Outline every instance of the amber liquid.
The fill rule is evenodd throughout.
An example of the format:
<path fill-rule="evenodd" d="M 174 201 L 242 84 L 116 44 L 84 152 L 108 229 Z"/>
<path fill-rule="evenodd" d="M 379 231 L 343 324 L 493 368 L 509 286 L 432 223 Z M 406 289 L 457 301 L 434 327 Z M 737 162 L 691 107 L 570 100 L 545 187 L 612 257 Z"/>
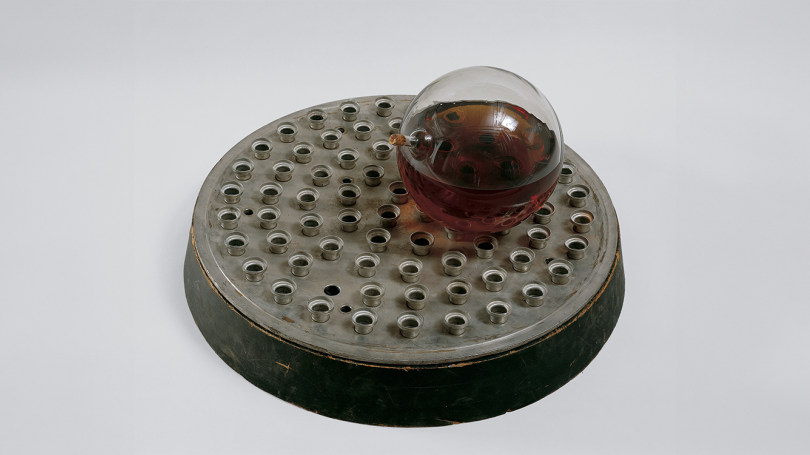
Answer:
<path fill-rule="evenodd" d="M 423 126 L 431 139 L 409 150 L 411 157 L 405 157 L 401 148 L 398 154 L 398 165 L 402 179 L 416 204 L 431 217 L 446 227 L 459 231 L 479 234 L 499 232 L 515 226 L 533 214 L 548 198 L 555 188 L 562 166 L 561 145 L 556 136 L 545 124 L 518 107 L 504 103 L 465 102 L 440 104 L 425 111 L 417 123 Z"/>

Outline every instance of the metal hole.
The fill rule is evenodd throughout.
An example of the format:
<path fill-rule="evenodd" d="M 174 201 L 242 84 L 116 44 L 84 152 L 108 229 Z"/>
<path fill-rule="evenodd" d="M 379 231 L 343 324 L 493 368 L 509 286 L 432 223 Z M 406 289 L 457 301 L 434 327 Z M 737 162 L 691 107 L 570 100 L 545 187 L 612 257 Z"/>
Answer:
<path fill-rule="evenodd" d="M 571 241 L 567 246 L 572 249 L 577 250 L 581 250 L 586 248 L 585 244 L 579 241 Z"/>
<path fill-rule="evenodd" d="M 329 285 L 325 286 L 323 290 L 324 294 L 328 296 L 335 296 L 341 293 L 341 289 L 339 286 L 332 284 Z M 341 311 L 345 312 L 347 312 L 342 310 L 346 307 L 341 307 Z M 350 312 L 350 308 L 349 306 L 349 310 Z"/>
<path fill-rule="evenodd" d="M 490 309 L 491 312 L 497 314 L 505 314 L 509 311 L 508 310 L 504 305 L 497 304 L 491 306 Z"/>

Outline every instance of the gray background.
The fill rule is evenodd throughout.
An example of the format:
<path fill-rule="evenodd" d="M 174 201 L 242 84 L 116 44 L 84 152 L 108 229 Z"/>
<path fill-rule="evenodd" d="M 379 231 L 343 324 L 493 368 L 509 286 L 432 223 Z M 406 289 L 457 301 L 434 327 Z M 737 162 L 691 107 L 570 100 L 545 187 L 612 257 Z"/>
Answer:
<path fill-rule="evenodd" d="M 2 154 L 3 233 L 0 405 L 0 443 L 5 453 L 541 453 L 807 453 L 810 405 L 808 353 L 807 206 L 808 43 L 808 4 L 779 2 L 298 2 L 242 2 L 0 3 L 0 150 Z M 192 208 L 201 183 L 215 162 L 235 143 L 260 126 L 298 109 L 340 98 L 414 92 L 449 70 L 481 64 L 503 67 L 524 76 L 546 94 L 558 113 L 566 141 L 592 165 L 610 191 L 621 225 L 627 280 L 625 307 L 614 334 L 589 368 L 563 388 L 534 405 L 488 421 L 431 429 L 375 428 L 326 419 L 281 401 L 252 386 L 218 359 L 197 330 L 185 303 L 181 272 Z"/>

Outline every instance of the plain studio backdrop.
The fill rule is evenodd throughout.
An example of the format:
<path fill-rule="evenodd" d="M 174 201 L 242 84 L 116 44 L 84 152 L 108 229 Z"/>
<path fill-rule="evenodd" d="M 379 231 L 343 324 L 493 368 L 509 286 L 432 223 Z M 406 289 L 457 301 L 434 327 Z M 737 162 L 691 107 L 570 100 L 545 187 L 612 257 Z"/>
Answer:
<path fill-rule="evenodd" d="M 807 453 L 810 395 L 807 209 L 808 44 L 808 4 L 776 2 L 464 2 L 395 1 L 0 3 L 0 149 L 2 153 L 3 235 L 0 404 L 0 451 L 7 453 L 171 453 L 175 454 L 312 453 Z M 446 72 L 475 64 L 506 68 L 528 79 L 546 95 L 558 113 L 566 142 L 594 168 L 609 190 L 621 222 L 627 289 L 623 312 L 613 335 L 592 364 L 566 386 L 537 403 L 494 419 L 440 428 L 406 429 L 364 426 L 325 418 L 290 405 L 252 386 L 219 359 L 197 330 L 184 299 L 182 267 L 194 201 L 205 176 L 224 153 L 253 130 L 298 109 L 342 98 L 390 94 L 414 94 Z"/>

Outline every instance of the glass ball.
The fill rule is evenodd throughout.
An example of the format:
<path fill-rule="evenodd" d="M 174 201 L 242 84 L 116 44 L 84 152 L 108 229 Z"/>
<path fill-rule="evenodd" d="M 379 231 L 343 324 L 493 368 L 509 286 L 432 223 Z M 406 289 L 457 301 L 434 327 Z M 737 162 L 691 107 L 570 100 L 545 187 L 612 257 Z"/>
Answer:
<path fill-rule="evenodd" d="M 550 103 L 532 84 L 514 73 L 493 67 L 470 67 L 451 72 L 433 81 L 412 101 L 403 118 L 400 135 L 392 136 L 391 142 L 398 146 L 397 159 L 402 180 L 418 207 L 443 226 L 458 231 L 479 234 L 500 232 L 517 225 L 538 210 L 553 192 L 562 168 L 563 158 L 563 139 L 558 119 Z"/>

